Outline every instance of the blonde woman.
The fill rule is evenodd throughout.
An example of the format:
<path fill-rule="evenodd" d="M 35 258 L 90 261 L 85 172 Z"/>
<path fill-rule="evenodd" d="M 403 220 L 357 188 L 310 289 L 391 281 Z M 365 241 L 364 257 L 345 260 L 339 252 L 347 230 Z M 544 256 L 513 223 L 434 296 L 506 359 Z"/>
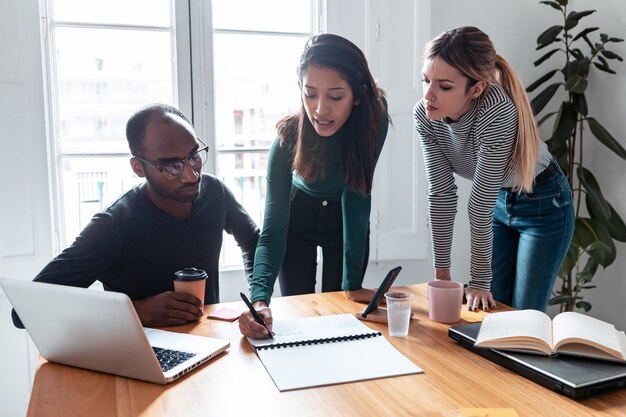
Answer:
<path fill-rule="evenodd" d="M 460 27 L 443 33 L 429 42 L 426 47 L 422 72 L 424 97 L 417 104 L 414 112 L 416 127 L 421 140 L 429 188 L 429 214 L 436 279 L 450 280 L 452 232 L 457 205 L 457 190 L 454 174 L 472 180 L 468 209 L 471 237 L 471 264 L 466 294 L 469 310 L 496 308 L 496 300 L 519 309 L 530 308 L 545 311 L 557 273 L 571 241 L 574 225 L 574 216 L 570 190 L 566 177 L 540 138 L 524 88 L 505 58 L 497 54 L 489 37 L 476 27 Z"/>

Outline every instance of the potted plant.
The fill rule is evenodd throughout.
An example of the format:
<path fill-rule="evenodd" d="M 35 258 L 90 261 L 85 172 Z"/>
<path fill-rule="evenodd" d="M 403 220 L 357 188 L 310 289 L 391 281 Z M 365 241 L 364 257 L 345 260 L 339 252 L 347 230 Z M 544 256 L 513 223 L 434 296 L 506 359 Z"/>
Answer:
<path fill-rule="evenodd" d="M 616 260 L 616 248 L 614 240 L 626 242 L 626 225 L 602 193 L 600 185 L 588 167 L 584 165 L 584 141 L 594 139 L 625 160 L 626 150 L 590 113 L 585 95 L 588 88 L 588 77 L 591 71 L 597 70 L 610 74 L 616 73 L 611 67 L 612 62 L 623 61 L 622 57 L 607 49 L 610 44 L 624 41 L 600 32 L 598 27 L 579 28 L 579 22 L 596 10 L 568 11 L 568 0 L 540 1 L 562 15 L 562 23 L 548 28 L 538 36 L 536 50 L 546 51 L 534 63 L 535 67 L 546 63 L 555 67 L 527 87 L 529 94 L 550 81 L 531 101 L 531 105 L 540 125 L 553 118 L 552 136 L 547 140 L 548 147 L 566 174 L 574 194 L 575 230 L 571 244 L 559 272 L 560 288 L 555 290 L 550 305 L 560 305 L 560 311 L 571 311 L 576 308 L 589 311 L 592 305 L 583 299 L 582 290 L 594 288 L 591 282 L 599 266 L 606 268 Z M 558 91 L 563 98 L 556 109 L 545 109 Z M 593 42 L 591 37 L 600 39 Z"/>

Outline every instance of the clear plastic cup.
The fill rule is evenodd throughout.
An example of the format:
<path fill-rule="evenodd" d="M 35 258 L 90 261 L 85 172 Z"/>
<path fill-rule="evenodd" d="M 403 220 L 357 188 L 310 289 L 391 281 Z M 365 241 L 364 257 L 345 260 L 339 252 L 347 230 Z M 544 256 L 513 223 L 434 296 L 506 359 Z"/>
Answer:
<path fill-rule="evenodd" d="M 412 301 L 413 295 L 409 292 L 388 292 L 385 294 L 386 300 L 388 324 L 388 331 L 390 336 L 407 336 L 410 322 Z"/>

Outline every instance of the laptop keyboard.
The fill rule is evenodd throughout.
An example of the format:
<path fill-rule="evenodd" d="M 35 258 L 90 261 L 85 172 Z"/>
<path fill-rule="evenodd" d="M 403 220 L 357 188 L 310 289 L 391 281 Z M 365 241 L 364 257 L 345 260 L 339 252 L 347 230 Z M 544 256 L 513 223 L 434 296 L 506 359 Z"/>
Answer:
<path fill-rule="evenodd" d="M 196 356 L 196 354 L 187 352 L 167 349 L 155 347 L 152 347 L 161 367 L 164 373 L 166 372 L 192 357 Z"/>

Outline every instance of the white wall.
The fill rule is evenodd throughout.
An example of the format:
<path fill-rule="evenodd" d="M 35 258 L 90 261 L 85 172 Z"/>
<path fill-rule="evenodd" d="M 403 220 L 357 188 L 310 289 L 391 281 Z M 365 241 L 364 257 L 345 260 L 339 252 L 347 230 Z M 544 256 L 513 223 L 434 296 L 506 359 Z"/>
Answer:
<path fill-rule="evenodd" d="M 499 53 L 507 57 L 526 85 L 543 73 L 543 69 L 536 70 L 532 65 L 538 54 L 534 50 L 536 37 L 542 30 L 555 23 L 558 16 L 555 11 L 534 1 L 506 0 L 483 0 L 470 2 L 463 0 L 419 0 L 421 14 L 415 28 L 406 31 L 406 36 L 420 40 L 432 37 L 446 29 L 463 25 L 477 25 L 491 36 Z M 12 346 L 3 342 L 8 340 L 20 341 L 22 351 L 25 345 L 23 332 L 14 330 L 9 322 L 7 301 L 0 299 L 0 337 L 3 341 L 2 356 L 15 358 L 0 380 L 0 401 L 3 405 L 3 415 L 23 415 L 26 405 L 27 394 L 13 392 L 28 381 L 26 359 Z M 593 305 L 592 315 L 615 323 L 619 329 L 626 329 L 626 318 L 621 307 L 626 296 L 626 244 L 618 244 L 618 258 L 615 264 L 597 274 L 594 280 L 598 288 L 590 291 L 587 298 Z M 614 66 L 620 75 L 611 77 L 600 73 L 591 77 L 593 88 L 588 97 L 591 111 L 626 147 L 626 129 L 623 116 L 623 99 L 626 95 L 626 66 L 622 64 Z M 616 210 L 626 217 L 626 185 L 623 179 L 626 163 L 599 146 L 590 147 L 586 150 L 587 161 L 602 185 L 604 194 L 608 196 Z M 460 197 L 453 250 L 453 276 L 459 281 L 467 281 L 469 266 L 469 238 L 466 208 L 468 182 L 460 181 Z M 427 243 L 427 258 L 416 261 L 389 261 L 373 263 L 368 270 L 364 286 L 375 287 L 389 268 L 398 265 L 405 267 L 397 282 L 401 284 L 424 282 L 432 277 L 432 267 Z M 577 0 L 577 10 L 596 7 L 600 11 L 588 20 L 597 24 L 614 36 L 626 38 L 626 4 L 621 0 L 607 0 L 600 2 L 589 0 Z M 223 301 L 236 300 L 235 294 L 242 288 L 243 279 L 240 273 L 224 273 L 222 277 Z M 349 13 L 344 22 L 335 22 L 337 30 L 345 29 L 360 39 L 363 35 L 353 25 L 354 13 Z M 626 57 L 625 44 L 619 44 L 615 51 Z M 30 7 L 30 19 L 37 20 L 36 8 Z M 1 190 L 6 190 L 4 181 L 10 182 L 12 178 L 0 178 Z M 359 15 L 359 19 L 371 21 L 371 17 Z M 350 0 L 351 6 L 359 6 L 359 1 Z M 377 7 L 385 7 L 386 1 L 380 1 Z M 32 264 L 28 267 L 38 270 L 41 266 Z M 328 1 L 333 7 L 340 3 Z M 427 233 L 422 238 L 429 240 Z M 22 3 L 36 3 L 34 0 Z M 4 59 L 0 65 L 7 65 Z M 412 55 L 416 51 L 406 51 Z"/>
<path fill-rule="evenodd" d="M 0 5 L 0 99 L 0 153 L 3 161 L 0 165 L 0 276 L 21 279 L 28 279 L 34 276 L 52 256 L 52 245 L 47 162 L 46 129 L 44 110 L 44 87 L 39 30 L 39 3 L 35 0 L 1 0 Z M 29 367 L 36 359 L 36 354 L 25 332 L 14 328 L 10 319 L 10 306 L 5 295 L 0 290 L 0 368 L 2 372 L 0 379 L 0 413 L 4 416 L 17 416 L 25 414 L 35 367 Z"/>
<path fill-rule="evenodd" d="M 533 1 L 505 0 L 485 0 L 469 2 L 461 0 L 437 0 L 432 2 L 431 29 L 434 36 L 449 28 L 465 25 L 474 25 L 486 32 L 495 44 L 497 52 L 506 57 L 526 86 L 549 70 L 543 65 L 537 69 L 531 63 L 542 55 L 534 50 L 537 36 L 551 25 L 559 24 L 560 15 L 557 11 Z M 595 116 L 626 148 L 626 125 L 623 117 L 626 94 L 626 63 L 614 63 L 613 67 L 619 74 L 612 76 L 598 71 L 592 72 L 587 97 L 591 115 Z M 626 244 L 617 242 L 618 256 L 616 262 L 608 268 L 597 273 L 593 281 L 598 287 L 584 293 L 585 299 L 594 305 L 589 315 L 614 323 L 621 330 L 626 329 L 626 316 L 622 307 L 626 296 Z M 626 220 L 626 184 L 624 177 L 626 163 L 590 137 L 592 145 L 585 150 L 585 163 L 594 173 L 601 184 L 603 193 L 610 201 L 617 212 Z M 597 12 L 583 20 L 584 27 L 599 26 L 602 31 L 619 38 L 626 38 L 626 3 L 621 0 L 607 0 L 600 2 L 589 0 L 576 0 L 570 10 L 597 10 Z M 469 192 L 469 181 L 459 180 L 460 196 L 453 248 L 453 276 L 458 280 L 465 280 L 469 266 L 469 230 L 467 221 L 466 204 Z M 626 59 L 626 44 L 620 43 L 610 48 Z"/>

